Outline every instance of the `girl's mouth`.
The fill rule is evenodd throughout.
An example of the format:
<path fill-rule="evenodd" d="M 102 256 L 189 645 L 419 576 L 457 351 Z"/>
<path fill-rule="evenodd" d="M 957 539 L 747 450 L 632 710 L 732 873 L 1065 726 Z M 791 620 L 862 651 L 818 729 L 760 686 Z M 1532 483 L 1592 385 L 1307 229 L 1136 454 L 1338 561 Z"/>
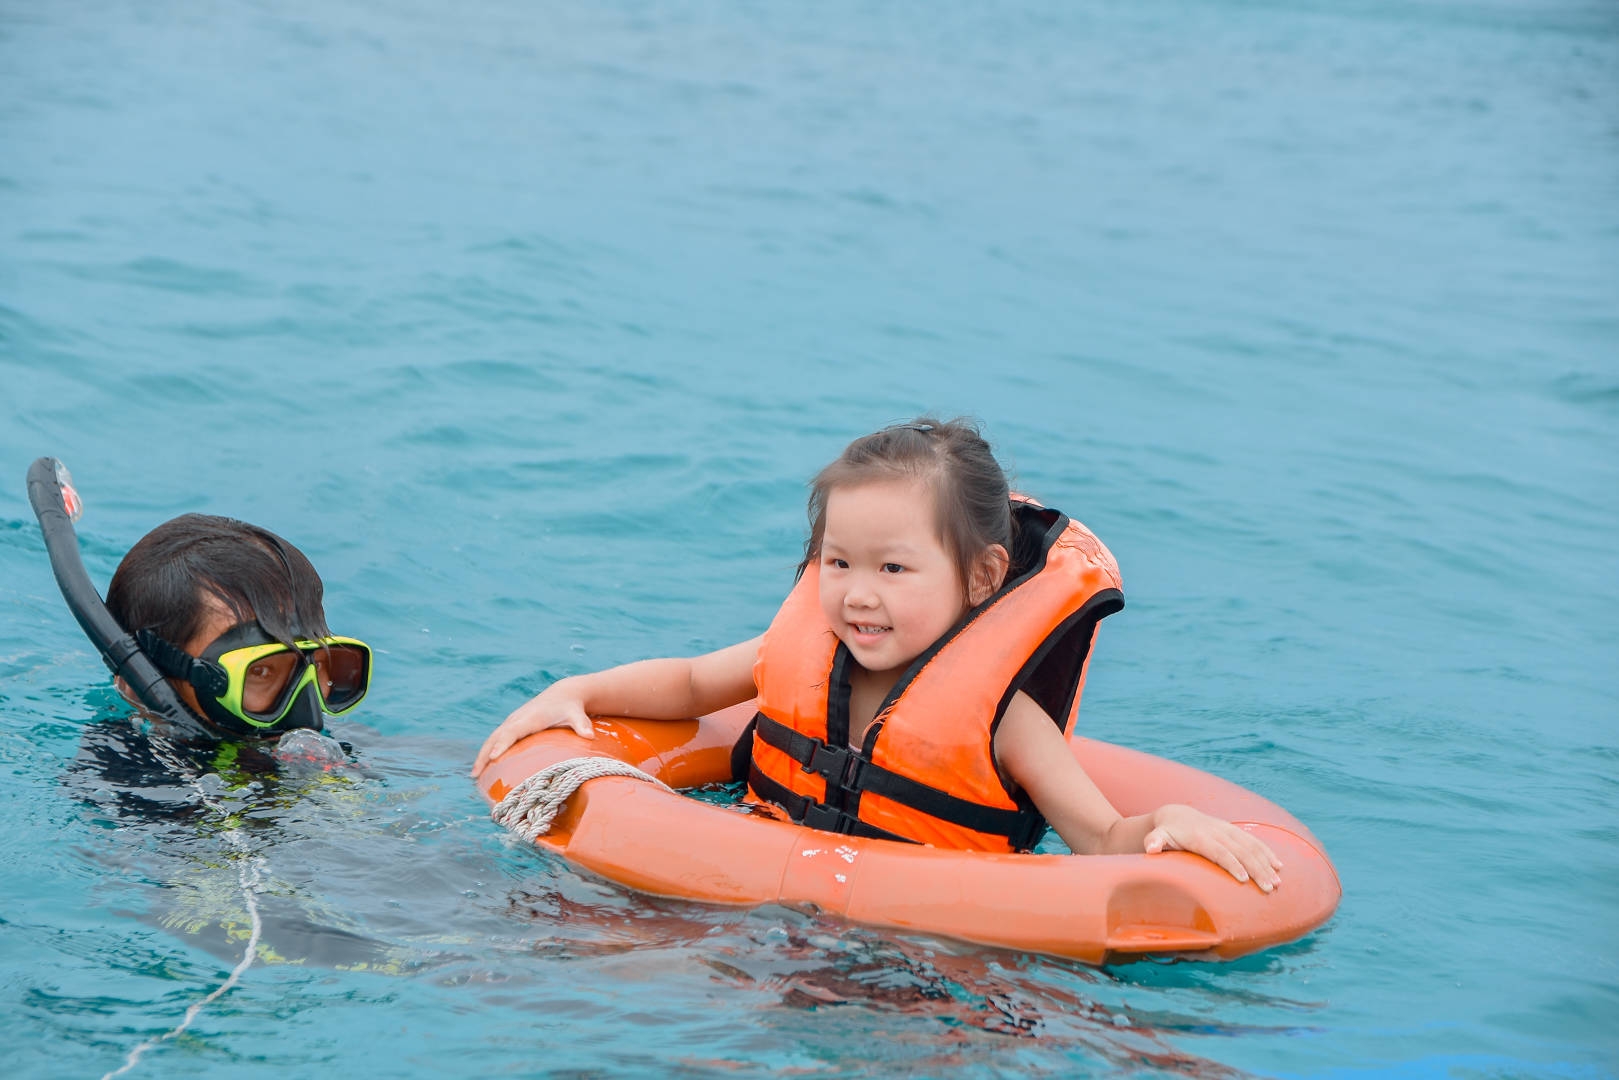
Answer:
<path fill-rule="evenodd" d="M 879 636 L 891 630 L 890 626 L 849 623 L 851 628 L 857 637 L 866 638 Z"/>

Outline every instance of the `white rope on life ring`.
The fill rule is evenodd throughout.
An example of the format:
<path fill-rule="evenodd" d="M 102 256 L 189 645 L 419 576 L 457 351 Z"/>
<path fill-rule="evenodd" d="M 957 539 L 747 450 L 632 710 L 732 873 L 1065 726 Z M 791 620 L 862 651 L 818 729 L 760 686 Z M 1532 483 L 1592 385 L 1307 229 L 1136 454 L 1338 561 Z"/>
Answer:
<path fill-rule="evenodd" d="M 605 776 L 628 776 L 651 782 L 669 791 L 674 790 L 656 777 L 617 759 L 600 756 L 586 756 L 560 761 L 532 775 L 511 789 L 491 810 L 491 819 L 531 843 L 549 831 L 555 819 L 573 793 L 587 781 Z"/>

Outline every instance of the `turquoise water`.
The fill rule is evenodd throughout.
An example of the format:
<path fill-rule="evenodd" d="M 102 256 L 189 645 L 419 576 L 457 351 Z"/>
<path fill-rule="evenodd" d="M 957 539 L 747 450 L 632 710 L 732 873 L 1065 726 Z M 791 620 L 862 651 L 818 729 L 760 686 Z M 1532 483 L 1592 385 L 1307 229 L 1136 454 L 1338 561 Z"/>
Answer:
<path fill-rule="evenodd" d="M 0 10 L 0 976 L 6 1076 L 103 1075 L 176 1025 L 238 965 L 247 932 L 241 853 L 257 859 L 262 936 L 256 960 L 177 1037 L 145 1051 L 124 1076 L 791 1075 L 1613 1076 L 1619 1069 L 1619 735 L 1619 498 L 1619 9 L 1606 0 L 731 5 L 344 0 L 198 4 L 84 1 Z M 630 895 L 505 839 L 464 775 L 486 730 L 552 678 L 642 656 L 702 650 L 758 633 L 787 589 L 803 527 L 803 481 L 854 435 L 925 409 L 978 414 L 1022 486 L 1089 523 L 1120 559 L 1131 607 L 1104 626 L 1081 720 L 1086 732 L 1217 771 L 1288 806 L 1325 841 L 1346 886 L 1337 918 L 1302 942 L 1228 965 L 1143 963 L 1107 969 L 871 931 L 786 910 L 718 910 Z M 265 776 L 217 762 L 202 782 L 116 765 L 139 739 L 55 591 L 21 481 L 43 453 L 67 460 L 89 505 L 80 537 L 98 583 L 143 531 L 186 509 L 244 516 L 297 541 L 325 574 L 332 625 L 380 649 L 378 684 L 356 718 L 333 723 L 355 760 L 341 776 Z"/>

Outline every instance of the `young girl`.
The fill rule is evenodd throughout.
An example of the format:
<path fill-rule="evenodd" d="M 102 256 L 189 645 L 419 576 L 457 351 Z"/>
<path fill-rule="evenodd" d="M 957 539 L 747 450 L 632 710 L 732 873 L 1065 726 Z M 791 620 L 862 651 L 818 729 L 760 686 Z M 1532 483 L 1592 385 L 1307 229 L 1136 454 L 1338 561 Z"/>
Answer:
<path fill-rule="evenodd" d="M 1258 837 L 1185 805 L 1165 805 L 1146 815 L 1121 817 L 1086 774 L 1068 747 L 1096 621 L 1123 606 L 1113 557 L 1084 527 L 1057 512 L 1011 496 L 1003 472 L 973 423 L 925 418 L 857 439 L 811 483 L 811 531 L 798 583 L 764 636 L 692 659 L 652 659 L 559 681 L 514 711 L 487 739 L 474 762 L 473 776 L 525 735 L 562 725 L 590 738 L 592 715 L 682 720 L 755 698 L 758 710 L 749 748 L 749 796 L 782 807 L 793 820 L 836 832 L 997 851 L 1027 850 L 1049 823 L 1075 853 L 1195 852 L 1267 892 L 1278 885 L 1281 863 Z"/>

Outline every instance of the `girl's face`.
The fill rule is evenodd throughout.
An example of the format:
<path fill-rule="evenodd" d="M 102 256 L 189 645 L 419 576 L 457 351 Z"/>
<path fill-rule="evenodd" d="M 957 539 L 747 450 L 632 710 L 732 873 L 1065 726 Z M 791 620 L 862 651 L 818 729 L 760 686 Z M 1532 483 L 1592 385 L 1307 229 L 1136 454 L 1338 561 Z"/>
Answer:
<path fill-rule="evenodd" d="M 948 630 L 967 610 L 963 584 L 955 563 L 936 532 L 933 493 L 919 480 L 887 480 L 834 489 L 827 497 L 819 566 L 819 596 L 825 617 L 856 660 L 868 673 L 897 675 Z"/>

